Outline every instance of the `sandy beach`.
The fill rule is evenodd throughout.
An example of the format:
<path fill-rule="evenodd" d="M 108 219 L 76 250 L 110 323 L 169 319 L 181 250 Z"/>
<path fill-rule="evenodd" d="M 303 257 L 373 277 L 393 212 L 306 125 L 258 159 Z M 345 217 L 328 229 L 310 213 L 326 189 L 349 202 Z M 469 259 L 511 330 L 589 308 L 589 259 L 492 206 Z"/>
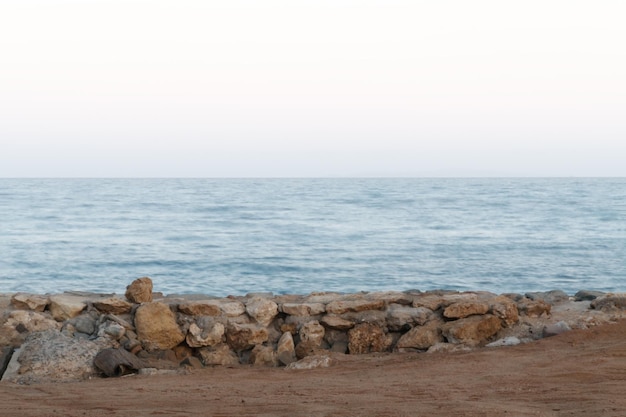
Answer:
<path fill-rule="evenodd" d="M 626 381 L 626 319 L 614 324 L 607 324 L 584 330 L 576 330 L 523 345 L 498 348 L 481 348 L 467 353 L 335 355 L 336 364 L 330 368 L 299 371 L 274 368 L 218 367 L 192 371 L 188 375 L 134 376 L 111 379 L 97 379 L 81 382 L 23 386 L 5 383 L 0 384 L 0 403 L 4 417 L 53 416 L 189 416 L 422 416 L 626 416 L 626 399 L 623 394 Z"/>

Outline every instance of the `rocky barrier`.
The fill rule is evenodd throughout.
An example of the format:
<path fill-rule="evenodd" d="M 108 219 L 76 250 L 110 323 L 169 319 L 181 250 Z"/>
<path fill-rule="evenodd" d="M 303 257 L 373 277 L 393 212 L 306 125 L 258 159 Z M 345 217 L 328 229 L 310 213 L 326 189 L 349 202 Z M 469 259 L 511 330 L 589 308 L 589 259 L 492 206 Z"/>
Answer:
<path fill-rule="evenodd" d="M 41 295 L 20 293 L 0 295 L 0 373 L 2 380 L 17 383 L 32 383 L 48 381 L 71 381 L 103 376 L 113 377 L 133 373 L 145 374 L 183 372 L 190 369 L 215 366 L 264 366 L 302 369 L 332 365 L 335 355 L 380 352 L 452 352 L 525 343 L 576 328 L 584 328 L 617 320 L 626 314 L 626 295 L 581 290 L 573 297 L 558 290 L 536 293 L 498 295 L 488 292 L 416 291 L 345 294 L 324 292 L 305 295 L 278 295 L 259 293 L 238 297 L 217 298 L 203 295 L 166 296 L 153 292 L 151 278 L 143 277 L 130 284 L 124 296 L 72 292 L 52 295 Z"/>

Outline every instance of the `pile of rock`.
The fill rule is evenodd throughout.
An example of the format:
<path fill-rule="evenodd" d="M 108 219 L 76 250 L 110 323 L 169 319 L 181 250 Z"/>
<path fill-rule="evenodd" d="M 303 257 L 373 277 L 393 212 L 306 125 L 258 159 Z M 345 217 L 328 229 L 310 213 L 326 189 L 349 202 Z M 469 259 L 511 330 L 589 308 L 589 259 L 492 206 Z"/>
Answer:
<path fill-rule="evenodd" d="M 4 379 L 25 383 L 46 380 L 76 380 L 104 374 L 111 376 L 152 368 L 172 371 L 191 367 L 251 365 L 296 368 L 311 366 L 328 366 L 331 362 L 329 354 L 363 354 L 373 352 L 445 351 L 473 348 L 500 339 L 500 345 L 543 337 L 546 330 L 559 332 L 553 321 L 569 310 L 577 312 L 562 329 L 586 326 L 615 319 L 626 306 L 626 295 L 581 292 L 573 298 L 562 292 L 495 295 L 487 292 L 415 291 L 349 294 L 315 293 L 306 296 L 294 295 L 250 294 L 244 297 L 166 296 L 154 294 L 150 278 L 146 277 L 133 281 L 124 296 L 73 293 L 45 296 L 18 293 L 11 296 L 0 322 L 0 346 L 11 346 L 9 356 L 18 347 Z"/>

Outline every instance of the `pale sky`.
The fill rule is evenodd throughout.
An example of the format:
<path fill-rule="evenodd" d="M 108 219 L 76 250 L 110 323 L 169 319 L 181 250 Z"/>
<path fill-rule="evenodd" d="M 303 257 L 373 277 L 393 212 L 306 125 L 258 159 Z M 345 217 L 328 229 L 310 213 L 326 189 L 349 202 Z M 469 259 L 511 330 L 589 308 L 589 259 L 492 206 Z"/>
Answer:
<path fill-rule="evenodd" d="M 168 0 L 0 0 L 0 177 L 260 177 L 395 176 L 626 176 L 626 1 L 355 0 Z"/>

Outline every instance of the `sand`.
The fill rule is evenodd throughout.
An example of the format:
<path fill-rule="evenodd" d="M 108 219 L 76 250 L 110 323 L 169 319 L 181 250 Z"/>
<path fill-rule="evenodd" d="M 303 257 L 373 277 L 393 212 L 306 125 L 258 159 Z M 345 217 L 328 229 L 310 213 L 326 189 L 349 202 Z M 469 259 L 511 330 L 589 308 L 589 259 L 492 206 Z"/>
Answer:
<path fill-rule="evenodd" d="M 626 321 L 571 332 L 519 346 L 481 349 L 466 353 L 338 355 L 335 367 L 301 371 L 249 367 L 201 369 L 186 375 L 135 376 L 107 379 L 94 379 L 78 383 L 44 384 L 25 386 L 0 383 L 0 415 L 4 417 L 51 416 L 375 416 L 626 416 Z"/>

